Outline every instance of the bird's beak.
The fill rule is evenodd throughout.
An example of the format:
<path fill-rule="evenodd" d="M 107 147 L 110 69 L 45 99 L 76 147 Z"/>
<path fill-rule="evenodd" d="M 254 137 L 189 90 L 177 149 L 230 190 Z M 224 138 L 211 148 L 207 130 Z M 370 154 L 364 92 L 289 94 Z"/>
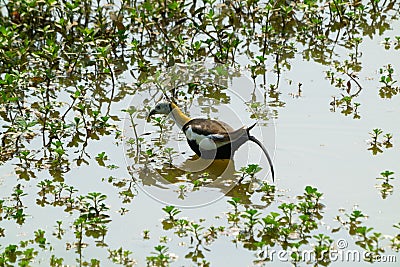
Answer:
<path fill-rule="evenodd" d="M 147 122 L 149 122 L 152 115 L 153 116 L 155 113 L 156 115 L 156 109 L 155 111 L 154 109 L 150 111 L 147 117 Z"/>

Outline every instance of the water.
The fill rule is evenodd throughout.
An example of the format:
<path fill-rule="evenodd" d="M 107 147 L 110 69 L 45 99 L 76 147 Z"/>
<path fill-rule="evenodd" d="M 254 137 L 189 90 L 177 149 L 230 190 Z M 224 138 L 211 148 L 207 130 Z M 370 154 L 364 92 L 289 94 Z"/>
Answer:
<path fill-rule="evenodd" d="M 344 238 L 348 243 L 348 249 L 363 251 L 355 242 L 359 240 L 344 230 L 332 233 L 339 225 L 335 218 L 358 208 L 369 217 L 363 224 L 385 235 L 396 235 L 399 231 L 391 226 L 398 223 L 399 183 L 398 172 L 399 95 L 389 99 L 379 98 L 378 90 L 381 86 L 379 69 L 388 64 L 395 70 L 393 79 L 398 79 L 400 56 L 394 44 L 387 51 L 382 43 L 387 36 L 393 41 L 398 34 L 399 21 L 389 21 L 392 29 L 372 38 L 365 37 L 357 50 L 362 54 L 358 59 L 363 65 L 356 78 L 363 88 L 353 102 L 359 102 L 358 113 L 361 119 L 354 119 L 354 114 L 343 115 L 339 106 L 333 113 L 329 104 L 333 98 L 339 99 L 345 90 L 340 91 L 329 83 L 325 73 L 331 67 L 302 59 L 301 44 L 294 44 L 300 49 L 290 61 L 290 69 L 281 68 L 277 101 L 272 88 L 264 99 L 263 76 L 259 75 L 254 86 L 250 71 L 242 67 L 253 62 L 246 56 L 237 56 L 241 70 L 229 80 L 220 82 L 228 89 L 180 96 L 180 105 L 191 117 L 207 117 L 222 120 L 236 128 L 259 121 L 252 133 L 264 142 L 273 157 L 276 174 L 276 191 L 272 203 L 261 200 L 262 193 L 255 192 L 260 184 L 246 182 L 232 189 L 240 174 L 236 173 L 243 166 L 256 163 L 263 168 L 255 177 L 271 184 L 268 164 L 258 147 L 253 144 L 245 144 L 237 153 L 233 163 L 220 179 L 216 181 L 222 166 L 211 166 L 207 184 L 195 191 L 192 180 L 204 174 L 190 174 L 181 167 L 194 156 L 181 132 L 170 120 L 166 121 L 160 143 L 159 127 L 146 121 L 147 107 L 153 107 L 163 94 L 154 86 L 136 86 L 140 74 L 134 67 L 132 62 L 124 62 L 126 69 L 116 80 L 114 95 L 122 98 L 112 102 L 110 114 L 107 110 L 112 87 L 110 78 L 104 74 L 95 86 L 91 82 L 92 76 L 86 81 L 89 89 L 96 93 L 94 98 L 85 97 L 91 108 L 119 119 L 115 123 L 122 134 L 117 137 L 115 132 L 89 141 L 85 147 L 89 165 L 71 162 L 69 171 L 64 174 L 64 183 L 77 189 L 75 196 L 85 196 L 91 192 L 100 192 L 108 196 L 105 201 L 111 221 L 101 224 L 108 228 L 103 244 L 96 238 L 83 234 L 82 252 L 76 245 L 77 239 L 74 223 L 83 212 L 81 207 L 65 212 L 66 206 L 38 205 L 40 180 L 52 179 L 48 166 L 41 168 L 29 167 L 37 176 L 27 181 L 19 180 L 14 170 L 19 161 L 15 156 L 5 161 L 0 170 L 1 197 L 6 205 L 14 205 L 11 195 L 16 184 L 20 183 L 26 195 L 21 198 L 28 216 L 22 225 L 3 217 L 0 227 L 5 229 L 5 237 L 0 237 L 0 252 L 7 245 L 34 238 L 33 232 L 38 229 L 45 229 L 48 246 L 46 250 L 38 248 L 39 254 L 31 264 L 35 266 L 47 266 L 50 255 L 64 258 L 63 265 L 81 266 L 80 258 L 85 261 L 97 258 L 103 267 L 112 265 L 108 251 L 120 248 L 131 251 L 139 266 L 146 266 L 146 257 L 151 256 L 156 245 L 163 244 L 178 257 L 172 266 L 201 266 L 189 252 L 203 253 L 212 266 L 254 266 L 258 251 L 247 248 L 251 245 L 238 237 L 246 227 L 236 228 L 226 220 L 233 207 L 226 202 L 233 197 L 241 198 L 243 205 L 239 208 L 257 209 L 264 217 L 271 212 L 283 213 L 278 207 L 283 203 L 296 202 L 306 186 L 311 185 L 323 193 L 323 219 L 317 220 L 318 228 L 311 235 L 322 233 L 331 237 L 336 242 Z M 182 212 L 176 216 L 206 226 L 224 226 L 217 239 L 209 244 L 203 238 L 202 245 L 191 244 L 190 237 L 179 238 L 165 223 L 166 214 L 162 209 L 167 205 L 177 205 Z M 129 118 L 123 110 L 132 105 L 139 109 L 134 118 L 143 150 L 152 148 L 156 154 L 161 148 L 170 147 L 179 152 L 174 156 L 172 168 L 160 154 L 150 158 L 146 166 L 143 153 L 139 163 L 127 155 L 127 137 L 134 137 Z M 368 151 L 370 134 L 375 127 L 393 135 L 393 148 L 383 149 L 383 153 L 375 155 Z M 395 191 L 384 200 L 376 186 L 382 181 L 374 179 L 386 170 L 393 170 L 395 179 L 391 181 Z M 266 85 L 275 84 L 278 79 L 272 54 L 266 62 Z M 331 59 L 347 59 L 350 51 L 338 46 Z M 37 158 L 45 151 L 39 138 L 35 138 L 29 147 L 39 151 Z M 364 265 L 364 261 L 335 261 L 330 266 Z M 252 100 L 260 104 L 258 120 L 253 117 L 249 104 Z M 70 161 L 80 155 L 79 147 L 70 147 L 66 149 Z M 105 166 L 114 165 L 120 168 L 99 166 L 96 156 L 102 152 L 106 153 Z M 55 237 L 57 221 L 61 221 L 65 233 L 60 240 Z M 388 247 L 388 239 L 381 241 L 385 247 L 384 255 L 399 255 Z M 71 103 L 70 93 L 61 92 L 59 102 Z M 276 259 L 270 265 L 288 266 L 292 263 Z M 81 113 L 77 108 L 68 117 L 71 121 Z M 143 230 L 149 230 L 150 239 L 143 239 Z M 170 173 L 168 177 L 154 173 L 158 170 Z M 55 196 L 49 192 L 47 199 L 51 204 Z M 270 249 L 284 250 L 278 243 Z M 205 64 L 209 67 L 216 66 L 210 60 Z M 139 39 L 139 32 L 128 36 Z M 352 92 L 357 91 L 357 85 L 352 83 Z M 107 91 L 107 97 L 101 96 L 102 89 Z M 396 266 L 398 263 L 385 263 L 385 266 Z M 253 44 L 250 49 L 257 52 L 257 47 Z M 208 76 L 207 72 L 200 72 L 199 76 Z M 68 85 L 68 89 L 74 91 L 76 87 Z M 130 174 L 127 165 L 134 168 Z M 157 57 L 152 57 L 153 62 L 158 62 Z M 137 57 L 128 53 L 126 57 Z M 298 89 L 301 82 L 301 96 Z M 168 241 L 161 241 L 164 235 Z M 125 196 L 130 192 L 135 196 Z M 307 266 L 304 261 L 299 266 Z M 268 110 L 263 104 L 269 104 Z M 115 65 L 122 63 L 116 60 Z"/>

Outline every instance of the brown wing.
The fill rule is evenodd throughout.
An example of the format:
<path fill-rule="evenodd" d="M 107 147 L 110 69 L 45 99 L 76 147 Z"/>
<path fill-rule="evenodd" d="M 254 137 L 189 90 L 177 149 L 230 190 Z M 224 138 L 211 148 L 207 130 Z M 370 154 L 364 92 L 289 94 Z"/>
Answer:
<path fill-rule="evenodd" d="M 223 122 L 215 120 L 205 119 L 200 119 L 202 118 L 198 119 L 193 119 L 186 124 L 183 128 L 184 128 L 185 131 L 190 125 L 192 128 L 192 130 L 199 134 L 206 136 L 214 134 L 225 134 L 231 132 L 235 131 L 234 130 L 231 126 Z"/>
<path fill-rule="evenodd" d="M 230 126 L 223 122 L 215 120 L 203 119 L 193 119 L 187 123 L 183 128 L 184 133 L 191 126 L 192 131 L 200 135 L 204 136 L 213 140 L 217 145 L 231 142 L 239 138 L 245 134 L 247 134 L 246 128 L 244 127 L 237 129 L 239 130 L 235 130 Z"/>

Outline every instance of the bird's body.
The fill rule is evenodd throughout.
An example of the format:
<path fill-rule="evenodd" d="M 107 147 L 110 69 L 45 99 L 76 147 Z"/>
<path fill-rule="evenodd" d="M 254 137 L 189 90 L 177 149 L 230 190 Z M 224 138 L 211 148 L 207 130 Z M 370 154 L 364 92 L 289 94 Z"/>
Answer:
<path fill-rule="evenodd" d="M 250 135 L 250 130 L 256 125 L 254 124 L 249 127 L 242 127 L 236 130 L 227 124 L 220 121 L 209 119 L 198 118 L 192 119 L 187 116 L 180 110 L 176 104 L 172 103 L 160 103 L 150 112 L 149 116 L 156 114 L 168 114 L 175 122 L 185 135 L 188 143 L 192 150 L 200 157 L 206 159 L 231 159 L 239 147 L 249 140 L 254 142 L 261 147 L 263 151 L 266 155 L 270 165 L 273 179 L 274 179 L 274 172 L 272 162 L 267 151 L 260 141 L 259 141 Z"/>
<path fill-rule="evenodd" d="M 232 127 L 223 122 L 207 119 L 197 118 L 199 119 L 192 119 L 183 126 L 182 130 L 186 136 L 188 144 L 195 153 L 202 158 L 211 159 L 228 159 L 232 158 L 236 150 L 244 143 L 248 140 L 246 128 L 241 128 L 235 131 Z"/>

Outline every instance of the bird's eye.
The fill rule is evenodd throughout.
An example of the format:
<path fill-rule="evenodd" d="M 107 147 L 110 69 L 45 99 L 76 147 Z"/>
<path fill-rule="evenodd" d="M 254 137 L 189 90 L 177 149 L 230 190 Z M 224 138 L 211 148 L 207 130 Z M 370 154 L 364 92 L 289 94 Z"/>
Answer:
<path fill-rule="evenodd" d="M 158 110 L 161 108 L 158 106 L 156 106 L 155 109 Z"/>

